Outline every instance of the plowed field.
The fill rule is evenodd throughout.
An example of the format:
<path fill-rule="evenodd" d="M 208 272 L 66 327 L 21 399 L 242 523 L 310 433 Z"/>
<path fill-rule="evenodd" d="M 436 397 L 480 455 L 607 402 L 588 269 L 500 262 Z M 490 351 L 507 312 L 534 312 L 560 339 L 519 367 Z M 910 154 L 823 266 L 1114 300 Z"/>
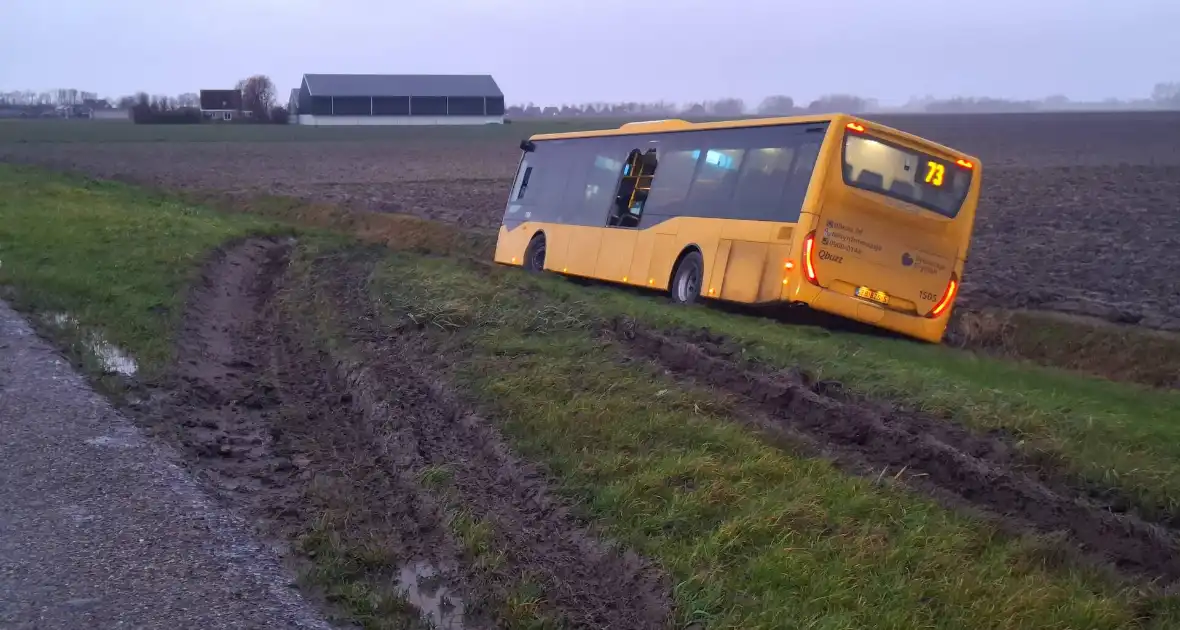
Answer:
<path fill-rule="evenodd" d="M 981 156 L 984 164 L 985 189 L 960 304 L 1053 310 L 1169 330 L 1180 330 L 1180 249 L 1174 245 L 1180 241 L 1180 112 L 1152 113 L 878 117 L 881 121 Z M 408 213 L 478 228 L 494 228 L 499 221 L 503 199 L 516 164 L 518 138 L 553 128 L 554 124 L 520 123 L 495 130 L 378 129 L 363 137 L 357 131 L 293 128 L 250 130 L 250 140 L 235 139 L 231 130 L 210 130 L 208 137 L 193 136 L 192 130 L 151 130 L 113 123 L 103 131 L 86 130 L 81 141 L 44 123 L 12 125 L 0 130 L 0 149 L 0 161 L 32 162 L 163 187 L 249 195 L 268 192 L 336 203 L 353 209 Z"/>

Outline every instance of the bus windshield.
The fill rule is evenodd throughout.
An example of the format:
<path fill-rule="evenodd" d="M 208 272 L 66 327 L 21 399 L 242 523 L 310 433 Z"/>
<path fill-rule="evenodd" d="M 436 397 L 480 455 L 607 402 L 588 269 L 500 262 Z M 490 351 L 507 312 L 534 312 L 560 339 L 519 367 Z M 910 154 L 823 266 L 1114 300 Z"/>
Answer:
<path fill-rule="evenodd" d="M 946 160 L 898 146 L 883 140 L 849 132 L 845 137 L 843 152 L 843 178 L 847 185 L 882 194 L 928 209 L 950 218 L 955 218 L 964 201 L 971 182 L 972 171 Z"/>

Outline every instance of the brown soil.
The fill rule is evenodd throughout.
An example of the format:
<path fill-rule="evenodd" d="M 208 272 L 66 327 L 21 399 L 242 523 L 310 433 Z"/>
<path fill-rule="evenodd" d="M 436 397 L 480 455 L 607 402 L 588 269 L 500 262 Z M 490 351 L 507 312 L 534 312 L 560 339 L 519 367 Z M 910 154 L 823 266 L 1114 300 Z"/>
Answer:
<path fill-rule="evenodd" d="M 1126 502 L 1100 503 L 1091 492 L 1068 485 L 1057 472 L 1021 456 L 1004 435 L 978 435 L 952 422 L 854 397 L 832 381 L 813 381 L 803 372 L 769 371 L 743 361 L 740 350 L 709 334 L 663 333 L 646 328 L 627 318 L 610 322 L 606 332 L 638 355 L 677 375 L 693 379 L 733 394 L 747 409 L 741 414 L 763 430 L 792 440 L 799 438 L 852 472 L 876 478 L 894 477 L 955 507 L 965 507 L 995 519 L 1008 530 L 1036 532 L 1051 537 L 1061 537 L 1084 556 L 1109 563 L 1125 574 L 1173 582 L 1180 577 L 1180 543 L 1175 530 L 1125 511 Z"/>
<path fill-rule="evenodd" d="M 979 155 L 984 165 L 985 187 L 959 305 L 974 310 L 993 307 L 1057 311 L 1180 332 L 1180 249 L 1173 245 L 1180 240 L 1180 112 L 1135 113 L 917 116 L 877 116 L 883 122 Z M 227 192 L 239 197 L 266 193 L 339 204 L 351 209 L 406 213 L 478 228 L 495 228 L 502 215 L 505 195 L 517 163 L 519 137 L 546 130 L 543 123 L 517 123 L 499 133 L 475 132 L 466 140 L 443 130 L 434 136 L 376 132 L 372 141 L 335 141 L 317 137 L 316 141 L 234 142 L 33 142 L 0 145 L 0 161 L 32 162 L 167 188 Z"/>
<path fill-rule="evenodd" d="M 461 404 L 440 378 L 438 357 L 418 334 L 389 335 L 369 313 L 364 283 L 368 270 L 363 260 L 321 269 L 342 317 L 350 348 L 321 343 L 308 307 L 307 287 L 284 275 L 290 246 L 286 241 L 251 239 L 223 249 L 210 260 L 190 294 L 178 345 L 174 380 L 141 410 L 144 420 L 184 418 L 178 425 L 158 424 L 155 429 L 180 443 L 194 469 L 221 489 L 223 497 L 259 519 L 265 534 L 304 542 L 326 523 L 343 544 L 365 547 L 367 576 L 378 583 L 394 583 L 403 567 L 426 564 L 439 570 L 432 578 L 466 602 L 464 628 L 493 627 L 494 603 L 507 601 L 524 580 L 542 587 L 548 614 L 572 627 L 663 628 L 671 613 L 669 586 L 662 574 L 644 559 L 599 540 L 549 489 L 544 472 L 514 455 L 490 423 Z M 488 563 L 462 548 L 449 526 L 458 511 L 492 526 L 492 550 L 503 553 L 502 562 Z M 428 488 L 422 479 L 430 469 L 450 472 L 446 488 Z"/>

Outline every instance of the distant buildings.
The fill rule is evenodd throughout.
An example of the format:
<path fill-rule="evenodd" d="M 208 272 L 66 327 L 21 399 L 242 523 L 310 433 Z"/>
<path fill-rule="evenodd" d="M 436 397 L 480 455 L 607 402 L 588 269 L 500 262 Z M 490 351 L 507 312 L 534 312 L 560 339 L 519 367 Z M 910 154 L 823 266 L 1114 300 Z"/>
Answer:
<path fill-rule="evenodd" d="M 505 104 L 503 93 L 490 75 L 405 75 L 305 74 L 298 89 L 292 91 L 289 102 L 291 121 L 303 125 L 458 125 L 499 124 L 504 122 Z"/>
<path fill-rule="evenodd" d="M 230 121 L 237 117 L 249 114 L 243 111 L 243 100 L 242 91 L 235 89 L 208 89 L 199 91 L 199 103 L 202 115 L 206 120 L 223 121 Z"/>

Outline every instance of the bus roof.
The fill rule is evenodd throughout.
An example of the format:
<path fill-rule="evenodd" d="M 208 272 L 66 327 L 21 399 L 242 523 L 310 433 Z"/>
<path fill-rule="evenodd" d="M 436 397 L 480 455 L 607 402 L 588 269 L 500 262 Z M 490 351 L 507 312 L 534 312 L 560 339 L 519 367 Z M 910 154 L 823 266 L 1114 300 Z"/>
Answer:
<path fill-rule="evenodd" d="M 633 135 L 638 134 L 667 133 L 694 130 L 731 129 L 792 124 L 831 123 L 843 126 L 852 123 L 863 125 L 870 131 L 882 132 L 882 135 L 924 146 L 967 159 L 978 165 L 979 159 L 961 151 L 883 124 L 843 113 L 822 114 L 784 117 L 753 118 L 712 121 L 695 123 L 680 119 L 628 122 L 617 128 L 536 134 L 528 139 L 535 141 Z"/>

